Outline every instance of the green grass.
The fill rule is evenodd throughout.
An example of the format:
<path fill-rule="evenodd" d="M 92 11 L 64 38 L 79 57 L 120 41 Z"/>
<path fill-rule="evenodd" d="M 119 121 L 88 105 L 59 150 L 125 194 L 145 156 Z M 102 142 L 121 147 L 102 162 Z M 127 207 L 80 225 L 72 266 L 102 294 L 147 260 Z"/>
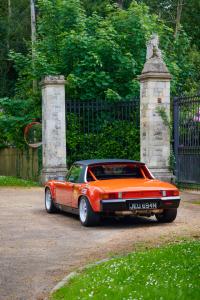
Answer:
<path fill-rule="evenodd" d="M 30 187 L 39 186 L 39 183 L 28 180 L 26 180 L 10 176 L 0 176 L 0 185 L 1 187 L 5 186 L 8 187 L 12 186 L 17 187 L 17 186 L 22 187 Z"/>
<path fill-rule="evenodd" d="M 118 300 L 138 300 L 142 299 L 155 300 L 179 300 L 200 299 L 200 241 L 187 241 L 155 248 L 149 250 L 132 253 L 125 257 L 112 259 L 108 262 L 87 269 L 81 274 L 70 280 L 69 284 L 63 287 L 52 295 L 51 299 L 56 300 L 60 299 L 75 300 L 84 300 L 88 299 L 101 300 L 111 299 Z"/>
<path fill-rule="evenodd" d="M 194 201 L 191 203 L 198 205 L 200 205 L 200 200 L 198 201 Z"/>
<path fill-rule="evenodd" d="M 195 190 L 199 191 L 200 189 L 200 184 L 186 183 L 177 183 L 178 188 L 182 189 L 185 190 L 183 189 L 190 190 Z"/>

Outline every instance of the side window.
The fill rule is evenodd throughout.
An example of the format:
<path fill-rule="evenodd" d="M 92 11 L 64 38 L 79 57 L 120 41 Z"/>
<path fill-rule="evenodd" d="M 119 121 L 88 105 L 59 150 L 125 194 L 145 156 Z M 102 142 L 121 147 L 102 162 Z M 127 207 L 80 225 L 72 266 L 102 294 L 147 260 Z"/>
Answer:
<path fill-rule="evenodd" d="M 70 170 L 68 175 L 67 176 L 67 181 L 76 183 L 77 182 L 79 181 L 80 175 L 82 170 L 82 166 L 76 165 L 74 165 Z"/>

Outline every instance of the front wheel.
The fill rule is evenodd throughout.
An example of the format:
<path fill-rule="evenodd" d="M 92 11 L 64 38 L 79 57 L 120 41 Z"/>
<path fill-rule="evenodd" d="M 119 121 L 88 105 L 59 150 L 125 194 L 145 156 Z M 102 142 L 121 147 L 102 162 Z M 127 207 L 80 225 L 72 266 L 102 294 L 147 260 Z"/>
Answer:
<path fill-rule="evenodd" d="M 80 221 L 83 226 L 92 226 L 98 224 L 100 220 L 100 215 L 92 210 L 92 208 L 87 198 L 85 197 L 81 197 L 79 205 L 79 215 Z"/>
<path fill-rule="evenodd" d="M 57 210 L 54 204 L 52 197 L 51 192 L 49 188 L 46 188 L 45 193 L 45 207 L 47 212 L 49 213 L 53 213 L 57 211 Z"/>
<path fill-rule="evenodd" d="M 164 213 L 158 214 L 155 215 L 157 220 L 159 221 L 157 222 L 164 223 L 168 223 L 172 222 L 176 219 L 177 213 L 177 208 L 173 208 L 175 209 L 166 209 L 162 212 Z"/>

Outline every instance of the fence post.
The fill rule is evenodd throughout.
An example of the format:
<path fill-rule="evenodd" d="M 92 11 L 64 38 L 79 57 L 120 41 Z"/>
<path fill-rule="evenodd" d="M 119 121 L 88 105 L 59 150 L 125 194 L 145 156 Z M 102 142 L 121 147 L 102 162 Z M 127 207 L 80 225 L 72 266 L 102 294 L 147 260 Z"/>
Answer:
<path fill-rule="evenodd" d="M 173 108 L 173 115 L 174 123 L 173 121 L 174 131 L 174 146 L 175 164 L 175 170 L 174 170 L 176 178 L 178 179 L 178 154 L 179 136 L 179 130 L 178 126 L 179 122 L 179 115 L 178 98 L 176 97 L 174 97 Z"/>
<path fill-rule="evenodd" d="M 162 58 L 161 51 L 158 46 L 158 36 L 154 34 L 148 43 L 147 48 L 147 60 L 144 66 L 142 73 L 139 77 L 140 83 L 140 146 L 141 160 L 145 162 L 155 177 L 165 181 L 171 181 L 173 177 L 172 173 L 169 171 L 170 151 L 170 84 L 171 76 Z"/>
<path fill-rule="evenodd" d="M 42 89 L 42 129 L 43 151 L 43 166 L 42 170 L 41 179 L 42 183 L 46 182 L 47 180 L 55 178 L 58 176 L 66 176 L 66 130 L 65 107 L 65 83 L 64 76 L 46 76 L 41 83 Z"/>

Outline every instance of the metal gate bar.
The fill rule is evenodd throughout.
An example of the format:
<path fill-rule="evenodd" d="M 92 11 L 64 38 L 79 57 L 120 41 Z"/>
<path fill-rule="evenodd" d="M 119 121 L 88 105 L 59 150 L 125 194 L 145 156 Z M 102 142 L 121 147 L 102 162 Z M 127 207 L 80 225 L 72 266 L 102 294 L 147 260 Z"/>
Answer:
<path fill-rule="evenodd" d="M 175 174 L 179 183 L 189 183 L 200 184 L 200 95 L 196 96 L 178 97 L 174 98 L 173 106 L 174 106 L 173 112 L 174 118 L 174 152 L 176 161 Z"/>
<path fill-rule="evenodd" d="M 132 142 L 133 148 L 137 142 L 139 150 L 139 137 L 140 115 L 140 105 L 139 98 L 135 99 L 118 101 L 92 100 L 66 100 L 66 112 L 67 120 L 66 124 L 67 138 L 67 155 L 69 159 L 68 164 L 70 165 L 72 161 L 82 159 L 96 157 L 101 152 L 97 150 L 103 146 L 102 141 L 107 144 L 108 148 L 112 146 L 109 141 L 114 141 L 114 143 L 120 150 L 115 152 L 121 157 L 126 156 L 128 158 L 134 158 L 134 152 L 133 154 L 130 145 Z M 73 129 L 77 137 L 77 141 L 76 145 L 70 144 L 71 132 Z M 133 128 L 137 130 L 137 139 L 131 141 Z M 109 156 L 114 155 L 115 151 L 109 152 L 108 150 L 104 158 L 110 158 Z M 127 151 L 127 138 L 128 139 L 129 146 Z M 74 124 L 72 129 L 72 123 Z M 107 133 L 108 137 L 105 137 Z M 135 158 L 139 158 L 137 155 Z"/>

